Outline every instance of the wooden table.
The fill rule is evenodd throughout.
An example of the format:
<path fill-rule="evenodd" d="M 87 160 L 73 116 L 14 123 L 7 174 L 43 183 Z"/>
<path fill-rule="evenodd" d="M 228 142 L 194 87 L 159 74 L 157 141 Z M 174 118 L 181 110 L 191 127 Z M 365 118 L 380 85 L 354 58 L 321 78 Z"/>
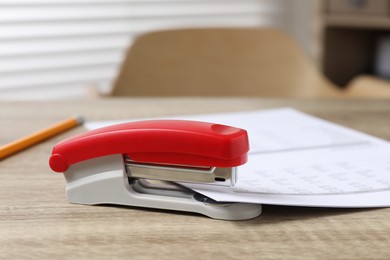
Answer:
<path fill-rule="evenodd" d="M 140 259 L 308 259 L 390 259 L 390 209 L 342 209 L 264 206 L 262 216 L 248 221 L 226 221 L 214 220 L 200 215 L 125 207 L 76 205 L 68 203 L 64 196 L 65 182 L 61 174 L 52 173 L 47 162 L 53 145 L 61 139 L 85 130 L 79 127 L 2 161 L 0 165 L 0 259 L 28 258 L 49 259 L 71 258 L 106 259 L 117 258 Z M 283 107 L 293 107 L 322 118 L 390 140 L 390 101 L 288 100 L 254 99 L 205 99 L 188 98 L 184 99 L 112 99 L 83 102 L 0 103 L 0 119 L 1 125 L 0 144 L 5 143 L 74 114 L 83 114 L 90 120 L 103 120 L 172 115 L 238 111 Z"/>

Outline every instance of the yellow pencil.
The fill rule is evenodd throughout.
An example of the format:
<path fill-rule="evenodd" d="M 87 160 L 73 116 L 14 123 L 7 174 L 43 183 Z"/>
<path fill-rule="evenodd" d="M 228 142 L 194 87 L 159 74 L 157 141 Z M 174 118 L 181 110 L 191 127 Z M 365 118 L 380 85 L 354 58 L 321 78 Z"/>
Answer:
<path fill-rule="evenodd" d="M 83 123 L 83 118 L 79 116 L 64 120 L 46 128 L 33 133 L 14 141 L 10 143 L 0 147 L 0 159 L 3 159 L 11 155 L 27 148 L 42 141 L 58 134 L 67 130 Z"/>

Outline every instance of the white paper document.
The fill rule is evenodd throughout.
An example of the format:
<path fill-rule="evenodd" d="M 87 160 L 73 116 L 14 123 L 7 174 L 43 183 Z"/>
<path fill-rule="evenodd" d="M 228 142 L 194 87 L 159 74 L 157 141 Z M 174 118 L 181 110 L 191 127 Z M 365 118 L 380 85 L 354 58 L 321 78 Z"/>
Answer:
<path fill-rule="evenodd" d="M 218 201 L 241 202 L 265 204 L 338 207 L 371 207 L 390 206 L 390 143 L 375 137 L 325 121 L 289 108 L 270 110 L 177 117 L 172 118 L 204 121 L 229 125 L 248 130 L 250 146 L 247 163 L 238 168 L 238 182 L 232 187 L 198 184 L 182 184 Z M 88 122 L 85 127 L 92 129 L 120 122 Z"/>

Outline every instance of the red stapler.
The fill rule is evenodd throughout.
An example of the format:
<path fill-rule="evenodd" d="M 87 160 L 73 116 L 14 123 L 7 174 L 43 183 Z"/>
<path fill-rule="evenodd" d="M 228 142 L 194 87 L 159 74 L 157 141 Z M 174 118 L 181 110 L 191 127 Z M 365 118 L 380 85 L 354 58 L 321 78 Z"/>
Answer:
<path fill-rule="evenodd" d="M 56 172 L 63 172 L 67 183 L 66 188 L 66 194 L 69 201 L 73 203 L 88 204 L 113 204 L 195 212 L 217 219 L 240 220 L 253 218 L 261 214 L 261 205 L 254 204 L 217 202 L 203 195 L 179 185 L 175 182 L 190 182 L 205 183 L 217 185 L 234 185 L 236 178 L 236 172 L 235 167 L 245 163 L 249 149 L 248 138 L 245 130 L 223 125 L 202 122 L 179 120 L 152 120 L 120 124 L 90 131 L 67 139 L 54 146 L 49 163 L 52 170 Z"/>

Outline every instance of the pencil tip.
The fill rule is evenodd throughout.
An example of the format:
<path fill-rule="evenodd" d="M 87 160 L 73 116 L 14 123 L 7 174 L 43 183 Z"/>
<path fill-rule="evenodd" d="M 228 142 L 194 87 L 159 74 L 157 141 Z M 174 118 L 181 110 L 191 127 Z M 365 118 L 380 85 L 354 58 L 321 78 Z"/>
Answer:
<path fill-rule="evenodd" d="M 84 123 L 85 122 L 85 118 L 83 116 L 79 115 L 77 115 L 76 118 L 77 123 L 80 125 Z"/>

